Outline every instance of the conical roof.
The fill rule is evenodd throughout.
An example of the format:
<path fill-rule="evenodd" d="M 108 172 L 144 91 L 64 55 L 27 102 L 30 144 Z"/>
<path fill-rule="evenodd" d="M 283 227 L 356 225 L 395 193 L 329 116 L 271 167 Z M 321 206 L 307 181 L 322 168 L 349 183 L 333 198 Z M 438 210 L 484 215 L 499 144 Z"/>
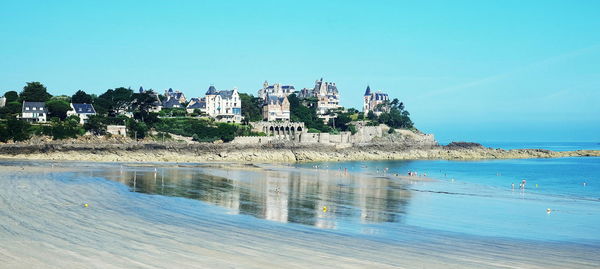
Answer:
<path fill-rule="evenodd" d="M 207 89 L 206 95 L 213 95 L 217 93 L 217 91 L 215 87 L 211 85 L 208 90 Z"/>
<path fill-rule="evenodd" d="M 371 91 L 370 86 L 367 86 L 364 96 L 368 96 L 371 95 Z"/>

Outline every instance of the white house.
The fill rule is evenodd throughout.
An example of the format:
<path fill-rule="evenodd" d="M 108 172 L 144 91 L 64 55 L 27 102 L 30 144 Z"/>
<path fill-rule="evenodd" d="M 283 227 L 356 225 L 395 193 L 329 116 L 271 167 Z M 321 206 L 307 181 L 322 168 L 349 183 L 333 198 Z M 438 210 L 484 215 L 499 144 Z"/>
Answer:
<path fill-rule="evenodd" d="M 45 106 L 45 102 L 32 102 L 24 101 L 23 104 L 22 108 L 21 119 L 23 119 L 27 121 L 36 122 L 46 122 L 47 120 L 47 114 L 48 112 Z"/>
<path fill-rule="evenodd" d="M 80 118 L 80 124 L 84 125 L 87 121 L 89 116 L 94 115 L 96 115 L 96 112 L 92 104 L 71 103 L 70 106 L 73 109 L 67 112 L 67 116 L 76 115 Z"/>
<path fill-rule="evenodd" d="M 229 91 L 217 91 L 214 86 L 210 86 L 206 94 L 205 101 L 206 99 L 206 113 L 210 116 L 214 118 L 218 121 L 225 122 L 232 122 L 239 123 L 242 121 L 241 108 L 241 100 L 237 88 Z"/>
<path fill-rule="evenodd" d="M 6 97 L 0 97 L 0 107 L 4 107 L 6 104 Z"/>

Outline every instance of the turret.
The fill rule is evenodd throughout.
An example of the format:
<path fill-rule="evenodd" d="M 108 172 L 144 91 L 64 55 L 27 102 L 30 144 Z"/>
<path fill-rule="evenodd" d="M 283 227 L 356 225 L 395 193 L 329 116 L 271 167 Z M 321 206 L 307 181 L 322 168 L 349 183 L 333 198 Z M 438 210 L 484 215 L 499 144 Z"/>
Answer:
<path fill-rule="evenodd" d="M 368 85 L 365 92 L 364 96 L 368 96 L 372 94 L 371 93 L 370 86 Z"/>

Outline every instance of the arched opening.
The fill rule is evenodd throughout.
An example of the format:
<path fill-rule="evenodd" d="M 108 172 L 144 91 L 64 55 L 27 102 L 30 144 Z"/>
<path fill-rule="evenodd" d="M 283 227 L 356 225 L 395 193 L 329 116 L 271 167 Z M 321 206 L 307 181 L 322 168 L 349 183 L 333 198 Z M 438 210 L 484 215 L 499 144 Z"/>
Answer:
<path fill-rule="evenodd" d="M 297 131 L 301 132 L 302 131 L 302 127 L 297 127 Z"/>

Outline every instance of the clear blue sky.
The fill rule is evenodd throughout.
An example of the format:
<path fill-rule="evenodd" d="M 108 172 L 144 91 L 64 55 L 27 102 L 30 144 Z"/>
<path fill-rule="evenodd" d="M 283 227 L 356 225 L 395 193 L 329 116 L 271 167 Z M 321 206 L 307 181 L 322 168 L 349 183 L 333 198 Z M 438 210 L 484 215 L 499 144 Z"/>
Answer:
<path fill-rule="evenodd" d="M 418 128 L 435 134 L 440 140 L 499 141 L 600 141 L 600 1 L 256 1 L 5 1 L 0 2 L 0 91 L 19 90 L 29 81 L 39 81 L 45 84 L 52 94 L 71 94 L 80 89 L 95 94 L 117 86 L 154 88 L 160 90 L 170 87 L 184 91 L 188 97 L 202 95 L 210 84 L 220 89 L 238 87 L 241 91 L 255 94 L 265 80 L 295 85 L 297 89 L 313 86 L 314 80 L 321 77 L 337 83 L 342 93 L 342 105 L 361 108 L 361 97 L 367 84 L 405 102 Z"/>

